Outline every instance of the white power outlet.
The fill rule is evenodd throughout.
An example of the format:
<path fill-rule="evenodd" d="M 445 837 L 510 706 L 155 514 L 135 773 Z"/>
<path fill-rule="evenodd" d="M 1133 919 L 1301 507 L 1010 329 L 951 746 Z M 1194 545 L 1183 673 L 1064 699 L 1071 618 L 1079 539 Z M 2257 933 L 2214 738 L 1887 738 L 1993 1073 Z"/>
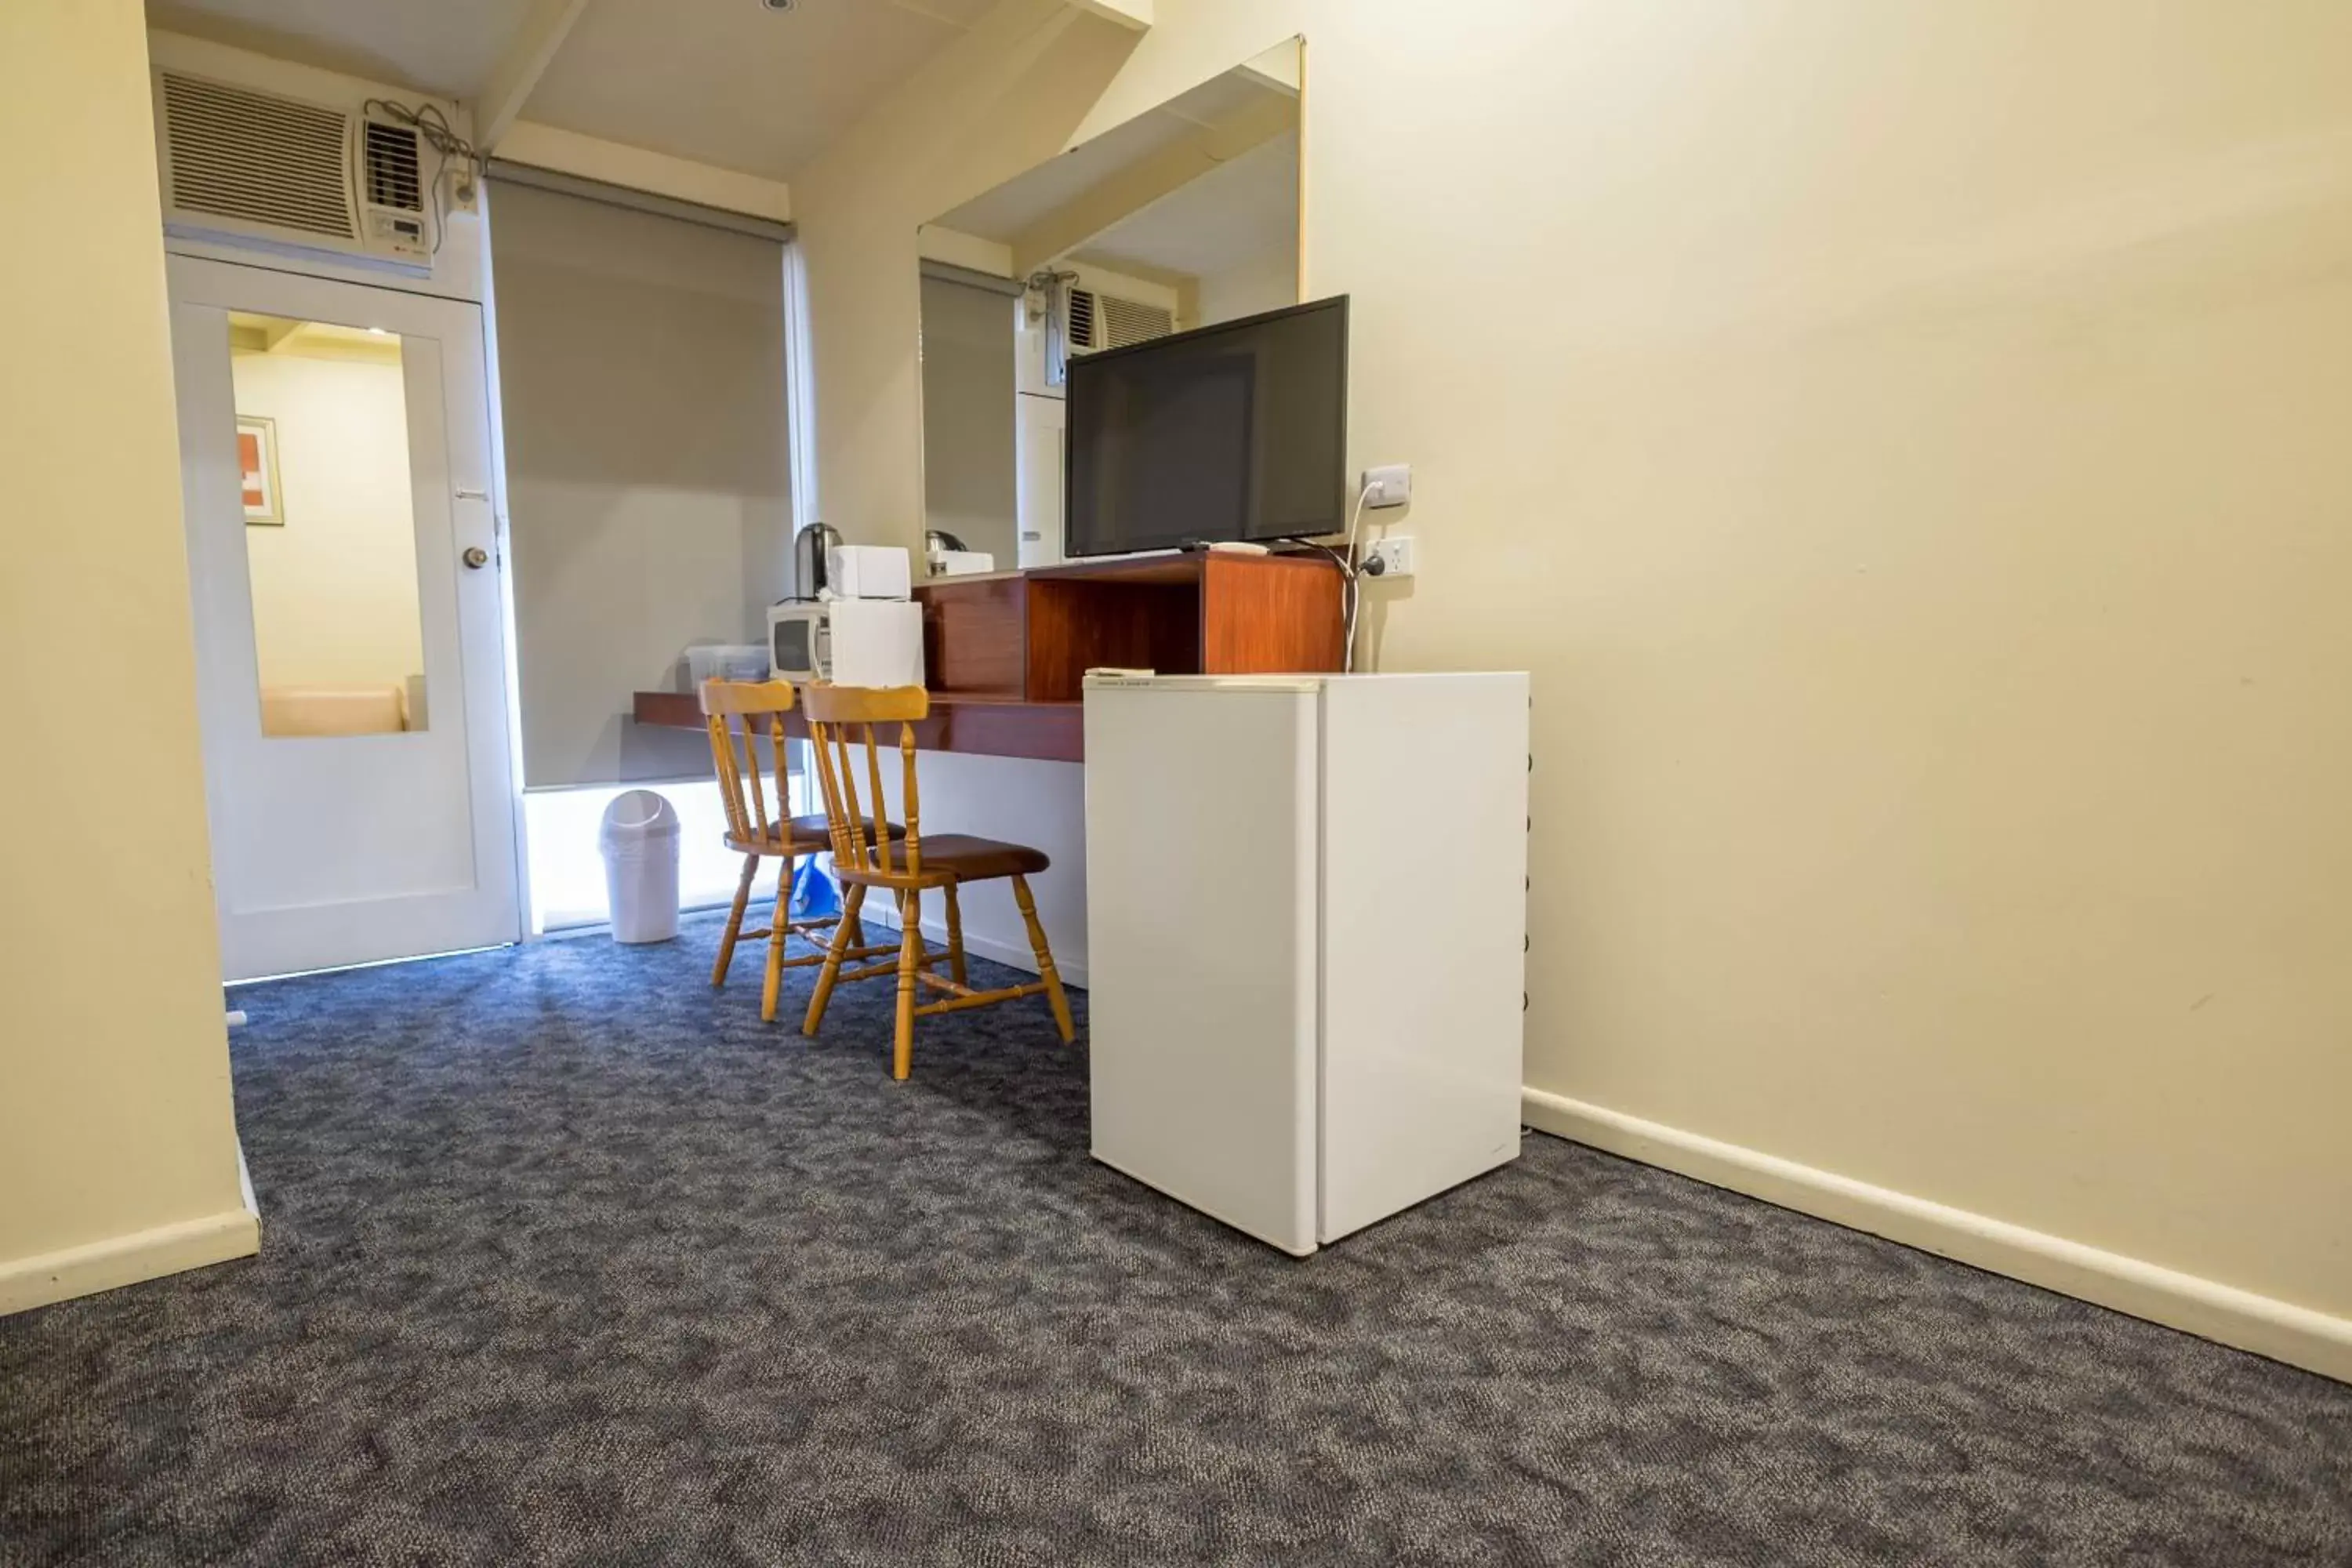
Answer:
<path fill-rule="evenodd" d="M 1372 510 L 1410 505 L 1412 494 L 1412 470 L 1410 465 L 1399 464 L 1369 468 L 1363 472 L 1364 504 Z"/>
<path fill-rule="evenodd" d="M 1411 536 L 1396 536 L 1381 539 L 1370 543 L 1361 570 L 1363 575 L 1383 581 L 1412 577 L 1415 566 L 1414 542 Z"/>

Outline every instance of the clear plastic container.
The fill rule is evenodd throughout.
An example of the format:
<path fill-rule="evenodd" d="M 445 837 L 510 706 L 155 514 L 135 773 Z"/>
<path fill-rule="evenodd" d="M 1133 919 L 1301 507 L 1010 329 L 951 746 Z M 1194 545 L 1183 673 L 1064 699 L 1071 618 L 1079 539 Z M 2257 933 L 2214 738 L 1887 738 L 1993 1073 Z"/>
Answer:
<path fill-rule="evenodd" d="M 770 675 L 769 651 L 763 645 L 695 645 L 685 650 L 689 679 L 697 689 L 707 679 L 719 679 L 733 681 L 764 681 Z"/>

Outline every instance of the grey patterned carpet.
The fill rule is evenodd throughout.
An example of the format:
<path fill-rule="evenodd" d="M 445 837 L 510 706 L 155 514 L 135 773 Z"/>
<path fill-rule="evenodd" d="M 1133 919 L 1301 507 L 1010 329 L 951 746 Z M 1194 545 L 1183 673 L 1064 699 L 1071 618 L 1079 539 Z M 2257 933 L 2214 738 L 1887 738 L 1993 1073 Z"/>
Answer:
<path fill-rule="evenodd" d="M 673 947 L 622 950 L 593 939 L 248 989 L 235 1052 L 240 1121 L 266 1218 L 263 1257 L 0 1321 L 0 1560 L 26 1563 L 2352 1563 L 2352 1389 L 1544 1137 L 1516 1165 L 1300 1263 L 1277 1256 L 1087 1161 L 1084 1050 L 1058 1047 L 1041 1001 L 929 1021 L 908 1086 L 887 1079 L 887 992 L 853 987 L 817 1045 L 757 1024 L 755 973 L 714 995 L 703 980 L 716 930 L 701 921 Z"/>

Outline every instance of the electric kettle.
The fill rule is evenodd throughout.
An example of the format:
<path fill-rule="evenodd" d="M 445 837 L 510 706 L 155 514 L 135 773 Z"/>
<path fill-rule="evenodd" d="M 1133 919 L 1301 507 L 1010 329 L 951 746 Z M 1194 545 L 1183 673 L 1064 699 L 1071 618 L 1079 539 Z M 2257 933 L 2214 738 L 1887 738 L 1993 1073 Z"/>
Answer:
<path fill-rule="evenodd" d="M 796 534 L 793 549 L 793 599 L 801 601 L 816 601 L 827 584 L 828 551 L 843 542 L 838 531 L 820 521 L 803 525 Z"/>

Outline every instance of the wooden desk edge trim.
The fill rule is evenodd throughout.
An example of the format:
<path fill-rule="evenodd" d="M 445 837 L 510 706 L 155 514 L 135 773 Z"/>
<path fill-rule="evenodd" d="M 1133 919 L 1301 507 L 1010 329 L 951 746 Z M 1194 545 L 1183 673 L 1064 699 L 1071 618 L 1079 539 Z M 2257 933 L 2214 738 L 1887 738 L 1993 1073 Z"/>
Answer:
<path fill-rule="evenodd" d="M 1022 760 L 1083 763 L 1083 704 L 1079 702 L 1032 702 L 932 694 L 932 716 L 916 726 L 918 747 L 961 754 L 996 756 Z M 657 728 L 704 730 L 704 721 L 697 697 L 690 693 L 639 691 L 633 694 L 631 716 L 635 723 Z M 785 715 L 788 736 L 806 739 L 805 717 L 797 710 Z"/>

